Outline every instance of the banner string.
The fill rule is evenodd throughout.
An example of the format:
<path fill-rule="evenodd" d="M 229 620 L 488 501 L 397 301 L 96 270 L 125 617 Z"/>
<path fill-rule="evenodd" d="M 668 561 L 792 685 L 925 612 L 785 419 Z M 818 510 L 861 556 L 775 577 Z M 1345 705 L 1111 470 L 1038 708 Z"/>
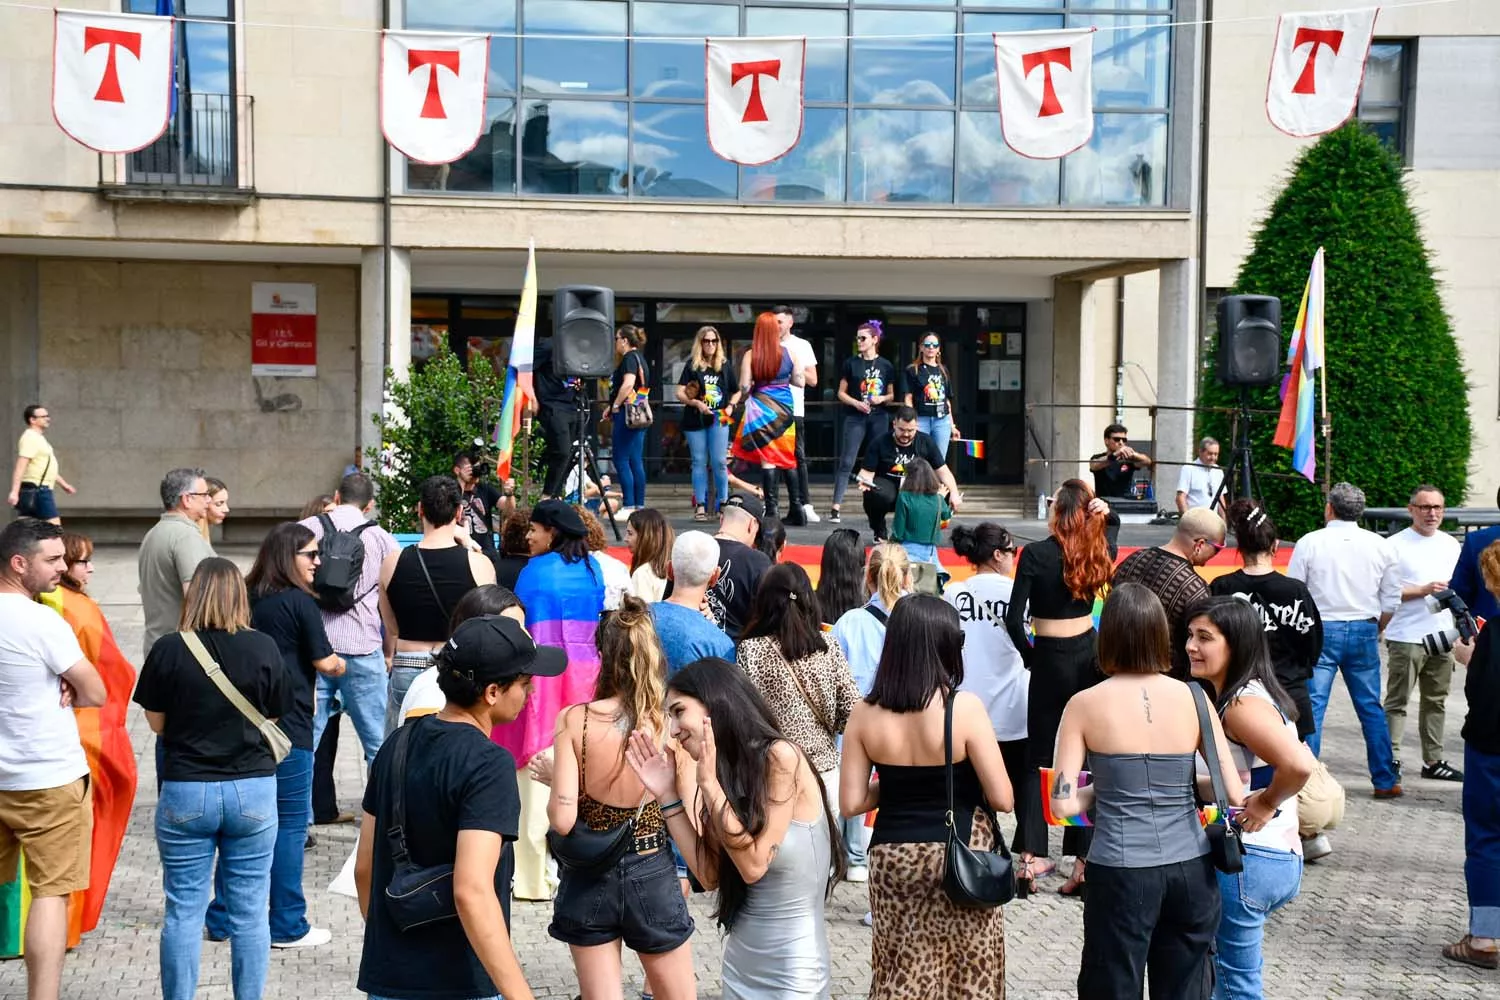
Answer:
<path fill-rule="evenodd" d="M 1297 14 L 1343 14 L 1376 10 L 1395 10 L 1452 4 L 1464 0 L 1399 0 L 1395 2 L 1329 11 L 1295 11 L 1228 18 L 1152 22 L 1150 13 L 1122 15 L 1132 17 L 1132 24 L 1078 26 L 1078 31 L 1092 28 L 1099 33 L 1148 29 L 1197 27 L 1219 24 L 1260 22 Z M 418 29 L 390 29 L 409 34 L 451 35 L 455 34 L 484 35 L 494 38 L 545 38 L 551 40 L 669 42 L 704 42 L 710 36 L 574 34 L 570 33 L 498 31 L 486 30 L 429 32 Z M 302 30 L 365 34 L 380 34 L 385 29 L 350 26 L 262 22 L 174 16 L 174 20 L 185 23 L 230 24 L 243 28 Z M 972 32 L 860 35 L 801 35 L 809 42 L 861 40 L 868 41 L 895 40 L 924 40 L 992 36 L 994 30 Z M 120 14 L 112 11 L 82 11 L 10 0 L 0 0 L 0 8 L 52 13 L 58 10 L 91 15 Z M 1046 10 L 1032 10 L 1020 16 L 1047 15 Z M 1093 15 L 1075 14 L 1079 17 L 1109 17 L 1113 14 Z M 1040 29 L 1050 33 L 1074 28 Z"/>

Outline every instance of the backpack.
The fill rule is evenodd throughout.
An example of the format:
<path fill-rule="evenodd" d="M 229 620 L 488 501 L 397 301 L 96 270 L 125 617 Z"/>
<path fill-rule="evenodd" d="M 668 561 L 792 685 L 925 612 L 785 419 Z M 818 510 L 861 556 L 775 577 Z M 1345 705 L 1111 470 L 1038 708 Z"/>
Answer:
<path fill-rule="evenodd" d="M 359 534 L 377 522 L 366 521 L 350 531 L 337 530 L 328 514 L 322 513 L 318 517 L 323 533 L 319 549 L 320 562 L 315 571 L 313 582 L 316 601 L 321 608 L 330 612 L 348 611 L 378 586 L 378 581 L 362 592 L 357 592 L 364 565 L 365 548 Z"/>

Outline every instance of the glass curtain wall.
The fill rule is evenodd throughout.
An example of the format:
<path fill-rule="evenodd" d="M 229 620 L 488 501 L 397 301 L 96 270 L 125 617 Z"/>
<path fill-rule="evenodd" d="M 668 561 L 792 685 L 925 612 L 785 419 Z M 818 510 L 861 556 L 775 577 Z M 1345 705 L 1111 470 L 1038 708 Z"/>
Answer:
<path fill-rule="evenodd" d="M 411 29 L 492 31 L 486 131 L 476 148 L 456 163 L 437 167 L 408 163 L 407 191 L 669 200 L 780 201 L 1093 207 L 1160 206 L 1166 203 L 1174 0 L 829 0 L 729 0 L 715 4 L 685 0 L 406 0 L 405 25 Z M 738 167 L 714 155 L 706 139 L 703 37 L 807 35 L 804 130 L 797 146 L 780 160 L 758 167 Z M 991 32 L 1094 26 L 1094 134 L 1088 145 L 1063 160 L 1029 160 L 1008 149 L 1001 136 Z"/>

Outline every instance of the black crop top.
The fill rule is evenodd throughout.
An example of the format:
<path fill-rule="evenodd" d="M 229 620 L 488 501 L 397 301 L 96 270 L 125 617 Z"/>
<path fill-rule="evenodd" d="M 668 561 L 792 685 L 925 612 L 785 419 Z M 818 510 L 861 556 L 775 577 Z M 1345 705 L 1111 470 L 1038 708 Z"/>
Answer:
<path fill-rule="evenodd" d="M 387 591 L 387 597 L 396 620 L 398 638 L 411 641 L 439 643 L 449 639 L 449 622 L 454 608 L 462 597 L 477 586 L 470 567 L 468 550 L 459 545 L 434 549 L 422 549 L 414 545 L 406 548 L 400 554 Z M 429 585 L 419 558 L 424 563 L 432 581 Z"/>
<path fill-rule="evenodd" d="M 1031 648 L 1026 626 L 1027 618 L 1068 619 L 1093 615 L 1094 596 L 1081 600 L 1073 596 L 1064 581 L 1062 551 L 1056 537 L 1049 535 L 1045 540 L 1027 544 L 1022 548 L 1018 562 L 1010 604 L 1006 614 L 1006 627 L 1016 648 L 1024 653 Z M 1106 531 L 1110 558 L 1117 556 L 1117 546 L 1114 539 L 1118 531 L 1118 519 L 1111 513 Z"/>
<path fill-rule="evenodd" d="M 948 806 L 944 765 L 891 765 L 875 763 L 880 782 L 880 803 L 870 844 L 925 843 L 946 841 L 947 837 L 945 818 Z M 967 844 L 971 833 L 974 810 L 984 802 L 983 789 L 971 760 L 965 759 L 954 764 L 954 788 L 955 822 L 960 838 Z"/>

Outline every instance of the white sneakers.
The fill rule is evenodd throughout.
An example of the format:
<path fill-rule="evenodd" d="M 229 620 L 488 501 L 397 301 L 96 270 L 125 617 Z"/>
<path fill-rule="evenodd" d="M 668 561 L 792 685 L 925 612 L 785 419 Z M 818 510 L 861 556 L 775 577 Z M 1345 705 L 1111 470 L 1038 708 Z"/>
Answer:
<path fill-rule="evenodd" d="M 821 521 L 821 517 L 816 512 L 812 503 L 804 503 L 802 506 L 802 511 L 808 523 L 817 523 Z"/>
<path fill-rule="evenodd" d="M 627 521 L 636 508 L 628 507 L 622 507 L 614 513 L 613 520 L 617 522 L 623 522 Z"/>
<path fill-rule="evenodd" d="M 845 880 L 851 883 L 864 883 L 868 882 L 868 870 L 867 866 L 860 865 L 858 866 L 852 866 L 847 869 Z"/>
<path fill-rule="evenodd" d="M 1321 832 L 1311 838 L 1307 838 L 1302 841 L 1305 862 L 1313 862 L 1328 856 L 1334 851 L 1326 834 Z"/>
<path fill-rule="evenodd" d="M 271 941 L 271 947 L 281 949 L 309 948 L 325 945 L 331 941 L 332 935 L 328 929 L 315 927 L 311 927 L 309 931 L 301 938 L 285 942 Z"/>

